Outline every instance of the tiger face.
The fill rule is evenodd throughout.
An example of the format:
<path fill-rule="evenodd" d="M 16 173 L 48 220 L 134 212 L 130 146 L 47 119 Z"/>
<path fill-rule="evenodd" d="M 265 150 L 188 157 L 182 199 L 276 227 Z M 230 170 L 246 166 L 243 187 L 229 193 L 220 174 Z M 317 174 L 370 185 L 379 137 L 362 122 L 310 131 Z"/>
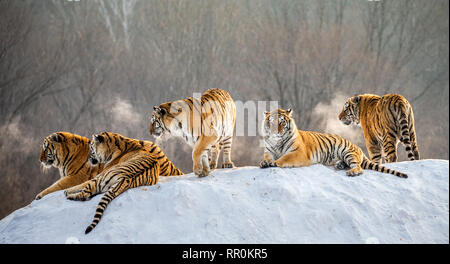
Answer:
<path fill-rule="evenodd" d="M 66 145 L 71 143 L 66 142 L 65 137 L 68 137 L 61 134 L 63 133 L 53 133 L 44 139 L 41 149 L 40 154 L 40 161 L 42 166 L 47 169 L 53 166 L 53 167 L 57 168 L 61 166 L 64 158 L 71 147 Z"/>
<path fill-rule="evenodd" d="M 360 120 L 359 115 L 360 117 L 360 111 L 359 104 L 361 99 L 360 96 L 355 96 L 351 98 L 347 100 L 347 101 L 344 105 L 342 110 L 338 117 L 341 122 L 346 125 L 350 125 L 352 123 L 359 124 Z"/>
<path fill-rule="evenodd" d="M 81 148 L 83 148 L 83 141 L 81 137 L 77 135 L 71 133 L 65 132 L 56 132 L 51 134 L 45 138 L 41 147 L 40 155 L 39 159 L 43 168 L 47 169 L 51 167 L 60 168 L 66 166 L 70 163 L 77 159 L 67 159 L 69 154 L 77 151 Z"/>
<path fill-rule="evenodd" d="M 165 134 L 171 134 L 173 131 L 176 135 L 176 132 L 182 128 L 181 122 L 174 122 L 177 116 L 180 117 L 179 115 L 182 113 L 188 113 L 188 105 L 181 100 L 179 101 L 171 102 L 162 104 L 158 106 L 153 107 L 154 110 L 150 118 L 149 126 L 149 130 L 150 134 L 156 137 L 160 137 Z"/>
<path fill-rule="evenodd" d="M 106 163 L 112 160 L 113 156 L 115 152 L 115 148 L 111 146 L 115 144 L 111 144 L 109 135 L 108 137 L 108 132 L 105 132 L 101 134 L 93 134 L 92 139 L 89 144 L 90 152 L 89 160 L 91 164 L 96 165 L 94 164 L 101 163 Z"/>
<path fill-rule="evenodd" d="M 271 112 L 264 111 L 265 117 L 263 128 L 263 131 L 266 136 L 280 138 L 284 135 L 291 130 L 292 126 L 291 125 L 291 117 L 292 109 L 284 110 L 280 108 Z"/>
<path fill-rule="evenodd" d="M 150 121 L 150 126 L 149 130 L 150 134 L 159 137 L 167 130 L 165 124 L 164 116 L 166 115 L 166 110 L 163 108 L 158 107 L 160 106 L 154 106 L 154 110 L 151 116 Z"/>

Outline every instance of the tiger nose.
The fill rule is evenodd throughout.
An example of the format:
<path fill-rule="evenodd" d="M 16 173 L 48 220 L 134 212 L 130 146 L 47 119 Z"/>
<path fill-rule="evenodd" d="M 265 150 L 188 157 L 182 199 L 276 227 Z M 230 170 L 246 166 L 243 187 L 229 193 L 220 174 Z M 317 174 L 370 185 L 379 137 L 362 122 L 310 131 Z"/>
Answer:
<path fill-rule="evenodd" d="M 278 124 L 271 123 L 270 126 L 270 130 L 272 133 L 276 133 L 278 132 L 278 128 L 279 128 Z"/>

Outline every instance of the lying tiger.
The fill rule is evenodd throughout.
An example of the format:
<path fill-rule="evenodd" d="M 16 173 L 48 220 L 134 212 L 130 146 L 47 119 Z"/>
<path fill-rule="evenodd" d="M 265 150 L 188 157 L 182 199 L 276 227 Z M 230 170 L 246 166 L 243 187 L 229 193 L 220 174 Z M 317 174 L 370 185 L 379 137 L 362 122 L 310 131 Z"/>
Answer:
<path fill-rule="evenodd" d="M 182 175 L 183 173 L 173 165 L 154 143 L 150 150 L 147 142 L 139 140 L 128 138 L 116 133 L 107 132 L 97 135 L 93 135 L 90 145 L 90 160 L 91 164 L 104 163 L 104 170 L 94 178 L 81 184 L 68 189 L 64 192 L 67 198 L 73 200 L 88 200 L 97 194 L 102 193 L 106 193 L 101 199 L 97 207 L 93 222 L 87 228 L 85 232 L 87 234 L 98 224 L 108 204 L 115 198 L 126 190 L 140 186 L 156 184 L 160 175 Z"/>
<path fill-rule="evenodd" d="M 347 176 L 355 176 L 361 174 L 365 168 L 385 173 L 389 173 L 402 178 L 407 178 L 406 174 L 389 169 L 370 161 L 364 154 L 360 148 L 344 138 L 337 135 L 298 130 L 294 120 L 291 116 L 291 109 L 288 110 L 278 109 L 271 112 L 265 112 L 265 119 L 263 123 L 263 128 L 265 147 L 264 159 L 260 164 L 260 168 L 272 167 L 276 166 L 281 167 L 294 167 L 307 166 L 319 163 L 326 165 L 334 165 L 336 169 L 347 169 Z"/>
<path fill-rule="evenodd" d="M 37 200 L 52 192 L 63 190 L 80 184 L 94 177 L 103 170 L 104 164 L 90 164 L 88 161 L 90 153 L 89 143 L 90 141 L 88 138 L 75 134 L 67 132 L 55 132 L 45 138 L 41 147 L 40 158 L 41 165 L 45 171 L 52 167 L 58 168 L 61 178 L 43 191 L 36 195 L 35 199 Z M 157 156 L 160 162 L 161 172 L 161 176 L 175 176 L 184 174 L 178 170 L 157 145 L 149 141 L 143 141 L 145 149 L 151 153 Z"/>
<path fill-rule="evenodd" d="M 45 138 L 41 148 L 40 157 L 41 166 L 45 169 L 51 168 L 52 166 L 58 169 L 61 178 L 53 184 L 35 196 L 35 200 L 40 199 L 46 195 L 53 192 L 66 189 L 75 186 L 95 177 L 99 173 L 103 170 L 103 166 L 104 164 L 92 165 L 88 162 L 90 152 L 89 145 L 89 139 L 78 135 L 66 132 L 55 132 Z"/>
<path fill-rule="evenodd" d="M 165 134 L 184 138 L 187 143 L 193 147 L 192 157 L 193 161 L 193 171 L 197 176 L 202 177 L 209 175 L 211 169 L 216 169 L 219 155 L 219 151 L 223 150 L 223 157 L 222 168 L 233 168 L 234 164 L 231 160 L 231 148 L 236 115 L 236 108 L 233 100 L 227 91 L 215 88 L 211 88 L 202 94 L 200 98 L 189 97 L 185 99 L 181 100 L 167 102 L 154 107 L 149 126 L 149 133 L 159 138 Z"/>
<path fill-rule="evenodd" d="M 374 163 L 381 163 L 382 158 L 388 163 L 397 161 L 397 146 L 400 141 L 405 145 L 409 160 L 416 160 L 420 159 L 415 130 L 415 125 L 412 107 L 408 101 L 403 96 L 396 94 L 387 94 L 381 97 L 373 94 L 363 94 L 354 96 L 348 99 L 339 115 L 339 119 L 346 125 L 350 125 L 352 123 L 361 124 L 369 157 Z"/>

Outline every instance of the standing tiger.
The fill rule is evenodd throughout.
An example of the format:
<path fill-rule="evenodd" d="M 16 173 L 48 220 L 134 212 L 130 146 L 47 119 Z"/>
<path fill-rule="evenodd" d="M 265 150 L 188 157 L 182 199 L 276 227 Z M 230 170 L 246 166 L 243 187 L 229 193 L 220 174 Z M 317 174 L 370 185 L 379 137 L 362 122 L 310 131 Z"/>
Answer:
<path fill-rule="evenodd" d="M 103 170 L 103 164 L 91 165 L 88 161 L 90 152 L 89 145 L 89 139 L 78 135 L 66 132 L 57 132 L 51 134 L 45 138 L 41 148 L 40 157 L 41 166 L 45 169 L 52 167 L 59 169 L 60 179 L 37 195 L 34 199 L 40 199 L 46 195 L 53 192 L 66 189 L 82 183 L 94 177 Z"/>
<path fill-rule="evenodd" d="M 396 94 L 387 94 L 381 97 L 373 94 L 365 94 L 361 95 L 357 95 L 348 99 L 339 115 L 339 119 L 346 125 L 350 125 L 352 123 L 361 124 L 369 157 L 374 162 L 380 164 L 383 157 L 386 163 L 397 162 L 397 146 L 400 141 L 405 145 L 409 160 L 416 160 L 420 159 L 416 138 L 414 117 L 412 107 L 408 101 L 403 96 Z"/>
<path fill-rule="evenodd" d="M 259 166 L 263 168 L 276 166 L 281 167 L 296 167 L 307 166 L 319 163 L 326 165 L 334 165 L 336 169 L 347 169 L 347 176 L 355 176 L 361 174 L 364 169 L 369 169 L 398 176 L 403 178 L 407 178 L 406 174 L 389 169 L 372 162 L 365 156 L 360 148 L 352 143 L 348 140 L 337 135 L 306 131 L 298 130 L 294 120 L 291 116 L 291 109 L 288 110 L 278 109 L 271 112 L 265 112 L 265 119 L 263 123 L 263 129 L 265 146 L 264 159 Z"/>
<path fill-rule="evenodd" d="M 231 168 L 235 166 L 231 160 L 231 149 L 232 139 L 236 116 L 236 108 L 233 100 L 227 91 L 215 88 L 212 88 L 203 93 L 200 98 L 189 97 L 182 100 L 167 102 L 155 107 L 150 120 L 149 130 L 150 134 L 159 137 L 165 134 L 184 138 L 187 143 L 193 147 L 192 159 L 193 159 L 193 172 L 200 177 L 207 176 L 211 169 L 216 169 L 220 150 L 223 150 L 223 155 L 222 168 Z"/>
<path fill-rule="evenodd" d="M 98 224 L 107 206 L 112 200 L 125 191 L 129 189 L 144 185 L 153 185 L 157 183 L 160 175 L 181 175 L 183 173 L 173 165 L 155 144 L 149 152 L 148 146 L 145 141 L 128 138 L 116 133 L 107 132 L 93 136 L 89 146 L 91 151 L 89 160 L 92 164 L 101 163 L 105 164 L 104 170 L 94 178 L 81 184 L 68 189 L 64 192 L 67 198 L 73 200 L 88 200 L 95 195 L 101 193 L 107 192 L 101 199 L 97 207 L 93 222 L 87 228 L 85 232 L 87 234 Z"/>

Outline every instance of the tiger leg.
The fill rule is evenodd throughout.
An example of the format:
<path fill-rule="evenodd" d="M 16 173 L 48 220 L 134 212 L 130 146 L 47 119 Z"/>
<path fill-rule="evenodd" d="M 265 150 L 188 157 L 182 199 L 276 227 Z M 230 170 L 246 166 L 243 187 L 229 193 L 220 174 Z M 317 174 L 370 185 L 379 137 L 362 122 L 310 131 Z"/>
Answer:
<path fill-rule="evenodd" d="M 385 159 L 386 163 L 397 162 L 398 159 L 397 154 L 397 139 L 387 133 L 383 136 L 383 151 L 385 154 Z"/>
<path fill-rule="evenodd" d="M 380 146 L 378 141 L 373 139 L 369 139 L 366 141 L 366 145 L 370 160 L 375 163 L 380 164 L 381 164 L 382 154 L 382 150 Z"/>
<path fill-rule="evenodd" d="M 221 148 L 223 152 L 222 154 L 223 156 L 222 164 L 222 168 L 232 168 L 234 167 L 234 163 L 231 160 L 231 150 L 232 140 L 232 136 L 229 136 L 220 142 Z"/>
<path fill-rule="evenodd" d="M 286 168 L 299 167 L 306 166 L 310 165 L 310 160 L 300 153 L 296 151 L 295 152 L 291 152 L 287 154 L 286 154 L 274 162 L 275 166 Z"/>
<path fill-rule="evenodd" d="M 347 164 L 350 169 L 346 171 L 346 175 L 351 177 L 356 176 L 362 174 L 363 170 L 361 166 L 362 158 L 363 155 L 362 152 L 359 154 L 350 150 L 349 150 L 341 156 L 345 157 L 344 158 L 343 161 L 346 165 Z"/>
<path fill-rule="evenodd" d="M 83 190 L 85 186 L 89 183 L 89 179 L 88 181 L 86 181 L 82 183 L 72 187 L 65 189 L 64 193 L 67 197 L 68 194 L 74 194 L 79 192 Z"/>
<path fill-rule="evenodd" d="M 217 167 L 218 160 L 219 154 L 219 145 L 217 144 L 215 145 L 214 145 L 210 148 L 208 158 L 209 156 L 209 166 L 211 170 L 216 169 Z"/>
<path fill-rule="evenodd" d="M 67 189 L 64 193 L 67 199 L 84 201 L 88 200 L 101 191 L 97 189 L 98 178 L 94 178 L 74 187 Z"/>
<path fill-rule="evenodd" d="M 212 135 L 213 136 L 201 136 L 195 146 L 192 154 L 193 162 L 193 171 L 197 176 L 202 177 L 209 175 L 210 169 L 208 158 L 207 151 L 215 141 L 216 140 L 216 136 Z"/>
<path fill-rule="evenodd" d="M 69 175 L 60 179 L 56 182 L 38 194 L 35 198 L 36 200 L 40 199 L 46 195 L 51 193 L 69 188 L 80 184 L 87 179 L 79 179 L 75 177 Z"/>

